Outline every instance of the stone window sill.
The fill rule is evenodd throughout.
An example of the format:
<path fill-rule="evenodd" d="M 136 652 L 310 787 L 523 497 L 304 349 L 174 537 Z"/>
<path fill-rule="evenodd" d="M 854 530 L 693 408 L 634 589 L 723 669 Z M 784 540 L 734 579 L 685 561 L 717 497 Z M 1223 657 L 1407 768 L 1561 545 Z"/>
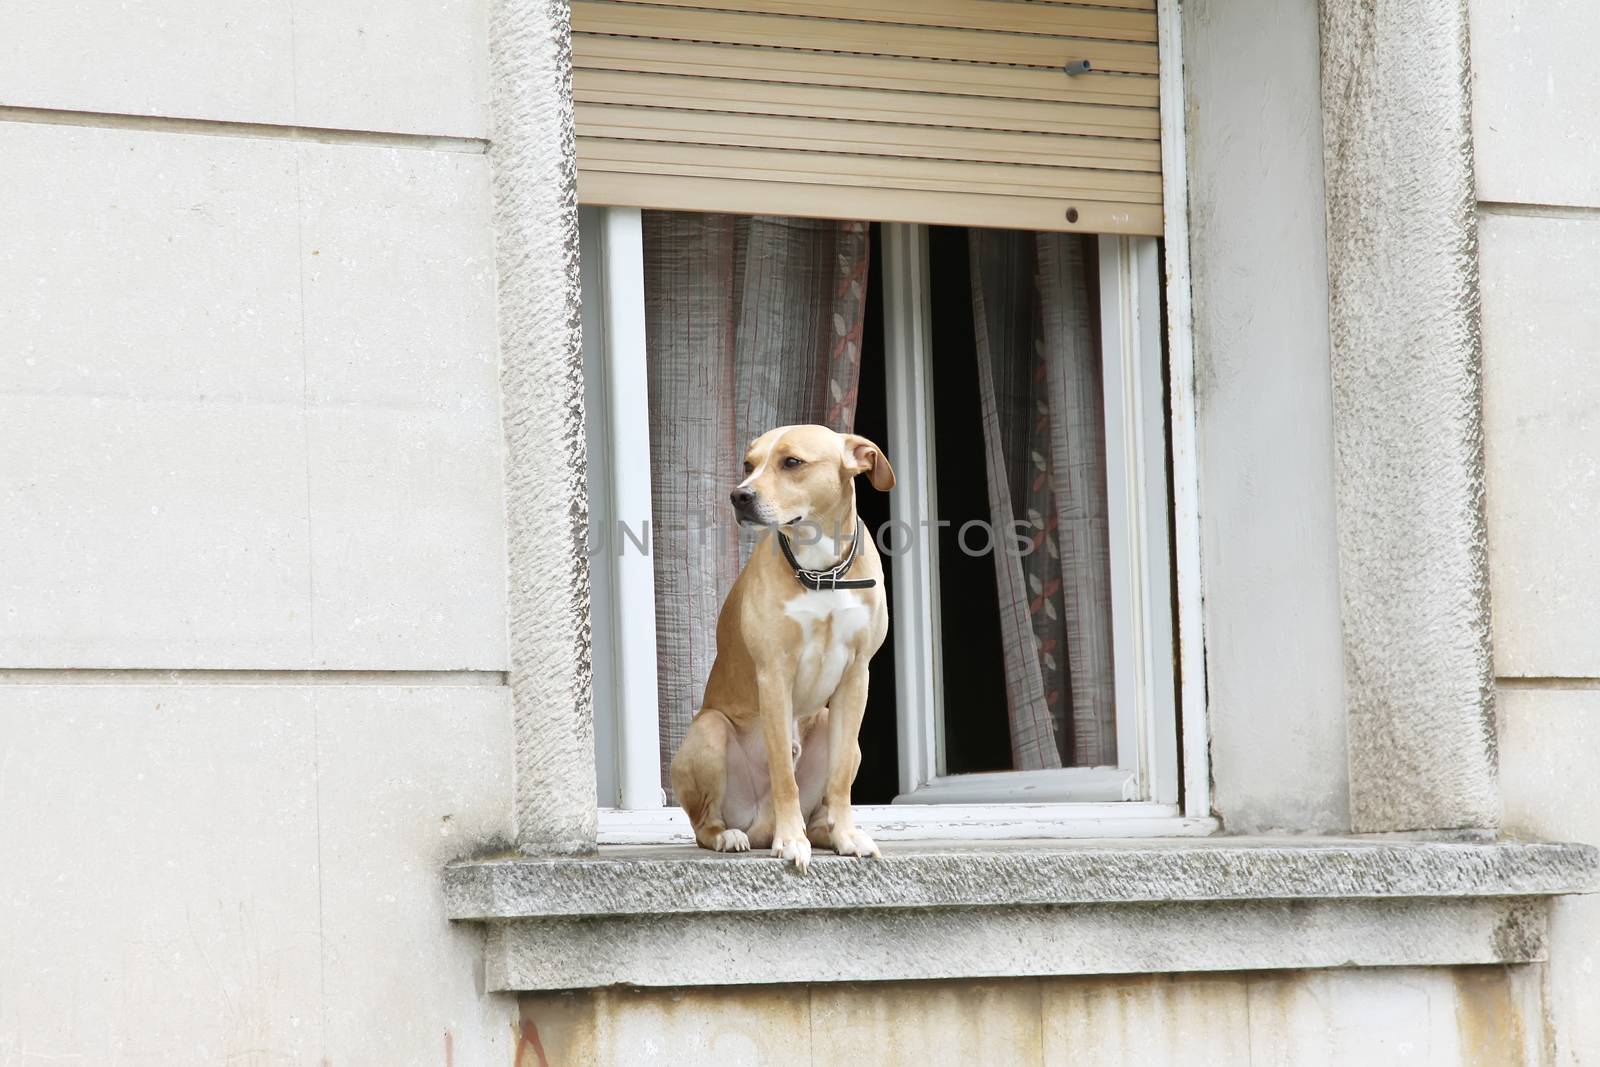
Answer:
<path fill-rule="evenodd" d="M 612 985 L 667 986 L 1354 966 L 1512 963 L 1544 960 L 1547 897 L 1600 890 L 1600 851 L 1585 845 L 1383 838 L 1231 838 L 1080 842 L 920 843 L 887 849 L 881 862 L 818 856 L 803 876 L 763 855 L 719 855 L 685 846 L 607 847 L 588 858 L 492 857 L 453 864 L 444 872 L 447 909 L 451 919 L 487 923 L 487 981 L 492 990 L 542 990 Z"/>

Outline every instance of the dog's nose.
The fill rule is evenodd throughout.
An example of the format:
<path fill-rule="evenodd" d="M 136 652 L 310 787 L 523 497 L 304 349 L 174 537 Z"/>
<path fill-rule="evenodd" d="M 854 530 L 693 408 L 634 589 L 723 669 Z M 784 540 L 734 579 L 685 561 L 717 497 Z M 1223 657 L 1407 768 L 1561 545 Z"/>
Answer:
<path fill-rule="evenodd" d="M 730 498 L 735 507 L 739 507 L 747 505 L 754 500 L 756 493 L 752 490 L 741 487 L 732 491 Z"/>

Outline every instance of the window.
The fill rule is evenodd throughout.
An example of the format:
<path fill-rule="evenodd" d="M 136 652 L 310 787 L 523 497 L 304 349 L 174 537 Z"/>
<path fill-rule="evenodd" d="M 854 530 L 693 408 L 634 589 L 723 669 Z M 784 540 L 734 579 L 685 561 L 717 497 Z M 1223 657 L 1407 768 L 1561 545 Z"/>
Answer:
<path fill-rule="evenodd" d="M 698 700 L 714 649 L 706 631 L 741 560 L 724 499 L 750 436 L 782 421 L 825 421 L 878 439 L 900 476 L 887 501 L 863 489 L 857 503 L 885 551 L 892 632 L 875 660 L 855 795 L 858 821 L 877 836 L 1163 834 L 1208 831 L 1186 290 L 1186 251 L 1174 251 L 1172 355 L 1164 353 L 1161 232 L 1184 234 L 1181 170 L 1180 80 L 1156 31 L 1176 20 L 1175 6 L 1121 0 L 1063 5 L 829 6 L 683 9 L 625 2 L 573 7 L 590 456 L 597 748 L 604 841 L 687 839 L 687 820 L 664 803 L 661 772 Z M 726 273 L 772 263 L 751 301 Z M 813 221 L 829 215 L 898 220 L 873 224 Z M 1004 554 L 1022 530 L 1033 551 Z"/>
<path fill-rule="evenodd" d="M 704 637 L 687 650 L 657 631 L 658 604 L 675 636 L 712 622 L 740 561 L 710 542 L 738 536 L 724 500 L 749 437 L 795 408 L 776 395 L 784 374 L 817 403 L 815 422 L 845 418 L 884 446 L 900 478 L 886 502 L 863 489 L 857 501 L 887 558 L 892 638 L 875 660 L 857 795 L 862 825 L 938 832 L 1049 821 L 1057 832 L 1111 819 L 1126 834 L 1133 819 L 1172 833 L 1180 812 L 1158 243 L 1154 238 L 1031 233 L 584 208 L 585 358 L 589 390 L 597 744 L 605 840 L 688 836 L 682 812 L 664 806 L 662 768 L 677 744 L 660 709 L 692 714 L 714 649 Z M 1084 466 L 1103 520 L 1080 549 L 1041 534 L 1065 511 L 1094 512 L 1080 500 L 1051 506 L 1048 520 L 1025 491 L 1064 481 L 1046 470 L 1051 436 L 1065 425 L 1095 446 Z M 1108 669 L 1098 701 L 1073 713 L 1075 694 L 1062 689 L 1096 657 Z M 790 368 L 739 356 L 732 338 L 743 327 L 768 352 L 818 352 Z M 724 291 L 718 256 L 750 278 L 774 291 L 755 295 Z M 1057 648 L 1030 619 L 1006 632 L 1003 606 L 1049 613 Z M 1023 770 L 1016 736 L 1041 709 L 1043 737 Z M 1068 557 L 1086 556 L 1091 596 L 1063 592 L 1073 568 Z M 1057 350 L 1070 347 L 1086 375 L 1069 392 Z M 651 367 L 649 336 L 676 360 L 676 368 Z M 1037 264 L 1055 263 L 1061 275 L 1043 287 L 1034 281 Z M 1032 547 L 1004 544 L 1009 514 Z M 652 498 L 651 466 L 675 485 Z M 988 492 L 1002 481 L 1023 486 L 1017 495 Z M 959 512 L 939 505 L 965 493 Z M 786 312 L 762 316 L 760 300 Z M 1008 577 L 1026 592 L 1000 592 Z"/>

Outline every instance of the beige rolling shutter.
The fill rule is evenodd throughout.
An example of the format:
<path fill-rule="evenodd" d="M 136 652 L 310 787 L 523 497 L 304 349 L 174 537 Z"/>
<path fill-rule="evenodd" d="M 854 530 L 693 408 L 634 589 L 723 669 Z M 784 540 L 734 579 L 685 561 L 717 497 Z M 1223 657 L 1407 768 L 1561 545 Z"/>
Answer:
<path fill-rule="evenodd" d="M 1162 230 L 1155 0 L 1105 0 L 1072 4 L 1025 0 L 654 0 L 574 0 L 572 11 L 580 201 L 595 204 L 1057 230 L 1157 234 Z M 1090 71 L 1069 76 L 1063 65 L 1086 60 Z"/>

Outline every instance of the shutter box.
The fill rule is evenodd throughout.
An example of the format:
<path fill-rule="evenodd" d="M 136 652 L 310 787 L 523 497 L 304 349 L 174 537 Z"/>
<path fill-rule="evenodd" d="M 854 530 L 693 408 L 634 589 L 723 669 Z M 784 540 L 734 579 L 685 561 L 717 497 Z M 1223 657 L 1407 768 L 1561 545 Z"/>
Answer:
<path fill-rule="evenodd" d="M 1160 235 L 1162 222 L 1155 0 L 1109 0 L 1073 4 L 1023 0 L 883 0 L 879 2 L 752 0 L 577 0 L 572 4 L 573 76 L 581 203 L 647 208 L 790 215 L 1005 228 Z M 1087 60 L 1088 71 L 1069 75 L 1064 68 Z"/>

